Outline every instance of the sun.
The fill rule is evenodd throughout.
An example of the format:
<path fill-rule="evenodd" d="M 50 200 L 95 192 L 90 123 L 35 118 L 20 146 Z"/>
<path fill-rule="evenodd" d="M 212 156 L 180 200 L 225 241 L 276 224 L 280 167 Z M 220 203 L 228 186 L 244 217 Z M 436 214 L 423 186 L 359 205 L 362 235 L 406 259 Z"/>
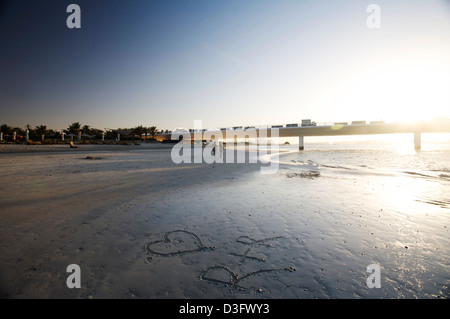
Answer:
<path fill-rule="evenodd" d="M 347 85 L 338 102 L 343 111 L 353 118 L 372 120 L 383 120 L 388 122 L 403 121 L 407 122 L 429 120 L 438 117 L 450 117 L 450 66 L 448 62 L 445 68 L 441 64 L 430 61 L 423 63 L 419 61 L 411 60 L 400 63 L 368 68 L 359 72 L 348 81 Z"/>

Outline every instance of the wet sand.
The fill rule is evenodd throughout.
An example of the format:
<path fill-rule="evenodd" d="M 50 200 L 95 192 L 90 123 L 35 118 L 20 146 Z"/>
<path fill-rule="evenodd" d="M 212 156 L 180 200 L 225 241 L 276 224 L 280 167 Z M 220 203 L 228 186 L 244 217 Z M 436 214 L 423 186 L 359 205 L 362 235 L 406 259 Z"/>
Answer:
<path fill-rule="evenodd" d="M 352 179 L 306 175 L 283 166 L 273 175 L 260 175 L 261 164 L 174 164 L 170 157 L 171 145 L 154 144 L 135 146 L 81 146 L 77 149 L 45 149 L 41 152 L 16 149 L 0 150 L 0 238 L 1 242 L 0 286 L 2 298 L 431 298 L 448 297 L 448 217 L 439 213 L 436 208 L 425 215 L 402 214 L 384 197 L 374 202 L 372 188 L 383 181 L 375 178 L 369 183 Z M 368 289 L 366 267 L 374 263 L 382 265 L 382 289 Z M 81 289 L 69 289 L 66 285 L 68 264 L 78 264 L 81 269 Z"/>
<path fill-rule="evenodd" d="M 171 161 L 170 152 L 172 145 L 156 144 L 144 144 L 139 146 L 105 145 L 82 145 L 77 149 L 71 149 L 66 146 L 31 146 L 9 145 L 0 147 L 0 187 L 2 259 L 0 280 L 2 297 L 15 298 L 124 298 L 136 296 L 149 298 L 170 297 L 190 297 L 203 296 L 198 292 L 192 292 L 183 285 L 186 273 L 190 273 L 189 278 L 195 281 L 199 280 L 199 273 L 176 267 L 179 261 L 167 259 L 159 266 L 149 264 L 149 254 L 145 248 L 147 243 L 158 238 L 166 231 L 190 228 L 183 220 L 189 218 L 201 237 L 205 236 L 199 229 L 211 227 L 200 220 L 195 205 L 209 204 L 212 200 L 206 191 L 201 197 L 190 197 L 190 190 L 199 187 L 209 188 L 238 178 L 240 174 L 258 169 L 256 164 L 225 165 L 189 164 L 176 165 Z M 82 289 L 67 289 L 65 282 L 67 277 L 66 268 L 70 264 L 79 264 L 82 274 Z M 155 274 L 158 269 L 173 269 L 169 276 L 176 291 L 166 289 L 169 282 Z M 181 217 L 179 210 L 170 208 L 172 200 L 181 195 L 190 202 L 183 203 Z M 166 206 L 158 211 L 152 207 L 163 202 Z M 161 290 L 155 290 L 155 282 L 160 282 Z"/>

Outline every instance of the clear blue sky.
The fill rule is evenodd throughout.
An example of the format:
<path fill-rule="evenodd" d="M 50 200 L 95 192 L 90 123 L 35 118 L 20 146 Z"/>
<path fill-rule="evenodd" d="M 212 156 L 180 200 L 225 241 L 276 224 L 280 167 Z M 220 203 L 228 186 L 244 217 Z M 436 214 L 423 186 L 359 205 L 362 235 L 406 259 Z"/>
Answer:
<path fill-rule="evenodd" d="M 61 129 L 76 121 L 99 128 L 111 128 L 155 125 L 160 128 L 192 127 L 195 120 L 203 120 L 204 127 L 293 123 L 309 118 L 319 121 L 427 119 L 439 116 L 450 116 L 450 1 L 426 0 L 367 1 L 361 0 L 324 1 L 248 0 L 122 1 L 53 0 L 29 1 L 15 0 L 3 2 L 0 6 L 0 123 L 23 127 L 43 124 L 55 129 Z M 71 2 L 81 6 L 81 29 L 68 29 L 66 8 Z M 373 2 L 381 7 L 381 29 L 369 29 L 365 23 L 369 15 L 365 10 Z"/>

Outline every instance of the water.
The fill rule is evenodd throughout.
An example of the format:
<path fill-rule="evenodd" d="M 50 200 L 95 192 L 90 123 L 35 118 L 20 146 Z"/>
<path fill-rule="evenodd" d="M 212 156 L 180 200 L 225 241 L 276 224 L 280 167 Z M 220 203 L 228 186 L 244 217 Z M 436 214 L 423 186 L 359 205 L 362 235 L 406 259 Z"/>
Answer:
<path fill-rule="evenodd" d="M 437 172 L 448 173 L 450 169 L 450 143 L 441 143 L 427 144 L 425 149 L 416 152 L 411 145 L 406 146 L 402 144 L 381 144 L 374 143 L 370 144 L 352 144 L 346 145 L 316 144 L 308 145 L 306 151 L 282 157 L 281 161 L 285 164 L 288 160 L 294 163 L 302 164 L 305 160 L 313 161 L 320 165 L 340 166 L 351 169 L 357 169 L 360 167 L 384 170 L 401 171 L 413 170 L 414 171 L 427 171 L 434 175 L 432 172 Z M 290 150 L 297 147 L 281 147 Z"/>
<path fill-rule="evenodd" d="M 290 223 L 297 226 L 295 232 L 306 234 L 316 243 L 311 248 L 311 254 L 321 261 L 323 271 L 329 275 L 318 284 L 311 283 L 309 290 L 318 291 L 320 286 L 329 287 L 323 296 L 335 298 L 361 297 L 414 298 L 448 298 L 450 281 L 450 245 L 448 229 L 450 218 L 450 143 L 428 143 L 418 152 L 414 151 L 412 143 L 371 143 L 363 144 L 306 144 L 306 151 L 298 152 L 295 146 L 282 147 L 285 153 L 280 156 L 280 167 L 278 175 L 271 178 L 275 185 L 272 190 L 281 189 L 285 199 L 282 205 L 286 210 L 293 211 L 301 205 L 301 212 L 289 216 Z M 379 264 L 383 272 L 382 289 L 363 289 L 361 282 L 354 281 L 354 269 L 360 269 L 359 276 L 364 277 L 362 269 L 372 263 Z M 341 276 L 348 281 L 348 286 L 336 284 L 336 278 Z M 318 246 L 329 253 L 317 253 Z"/>
<path fill-rule="evenodd" d="M 359 179 L 375 177 L 382 177 L 390 183 L 399 183 L 417 196 L 418 200 L 432 198 L 427 202 L 450 209 L 450 143 L 429 143 L 420 151 L 414 151 L 411 146 L 397 143 L 370 143 L 368 144 L 354 144 L 344 145 L 316 144 L 308 145 L 307 151 L 301 152 L 293 151 L 293 147 L 284 147 L 289 153 L 280 156 L 280 164 L 290 168 L 293 172 L 298 171 L 306 177 L 310 172 L 312 177 L 321 175 L 338 177 L 342 175 Z"/>

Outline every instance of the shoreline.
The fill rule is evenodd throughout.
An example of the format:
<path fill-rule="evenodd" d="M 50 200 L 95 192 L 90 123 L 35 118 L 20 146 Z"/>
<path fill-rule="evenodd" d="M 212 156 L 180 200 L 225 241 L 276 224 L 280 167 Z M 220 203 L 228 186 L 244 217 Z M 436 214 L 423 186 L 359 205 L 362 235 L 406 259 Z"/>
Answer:
<path fill-rule="evenodd" d="M 16 153 L 14 154 L 27 153 L 62 152 L 66 153 L 70 152 L 95 151 L 120 151 L 144 149 L 165 149 L 173 147 L 173 144 L 165 143 L 142 143 L 139 145 L 135 145 L 131 143 L 129 145 L 113 144 L 75 144 L 78 148 L 70 148 L 70 144 L 54 144 L 38 145 L 16 144 L 0 144 L 0 154 L 9 154 Z"/>

